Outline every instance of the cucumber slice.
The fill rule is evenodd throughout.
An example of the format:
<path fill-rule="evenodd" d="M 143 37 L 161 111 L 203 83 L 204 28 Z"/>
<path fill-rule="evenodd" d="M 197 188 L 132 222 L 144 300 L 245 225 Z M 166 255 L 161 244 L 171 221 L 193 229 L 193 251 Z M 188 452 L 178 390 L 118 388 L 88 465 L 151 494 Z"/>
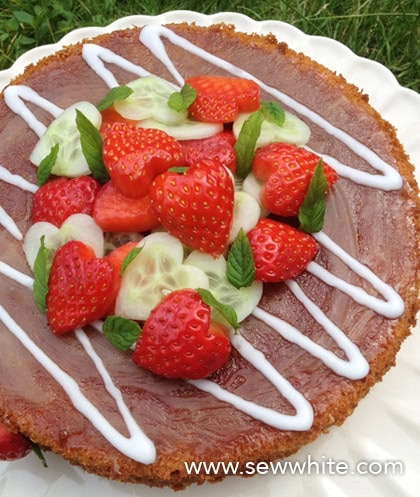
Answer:
<path fill-rule="evenodd" d="M 208 123 L 187 119 L 180 123 L 173 125 L 165 124 L 153 118 L 150 118 L 139 121 L 136 125 L 137 127 L 159 129 L 165 132 L 177 140 L 201 139 L 210 137 L 222 131 L 223 131 L 223 124 L 217 123 Z"/>
<path fill-rule="evenodd" d="M 103 232 L 91 217 L 85 214 L 74 214 L 64 221 L 60 228 L 48 222 L 38 222 L 31 226 L 24 236 L 23 249 L 29 266 L 33 271 L 33 265 L 39 249 L 41 236 L 45 236 L 45 247 L 54 251 L 66 243 L 71 240 L 78 240 L 92 247 L 95 253 L 96 257 L 102 257 L 104 254 L 104 239 Z"/>
<path fill-rule="evenodd" d="M 209 288 L 208 278 L 202 269 L 195 266 L 184 264 L 184 251 L 182 243 L 174 237 L 164 232 L 156 232 L 145 237 L 138 245 L 143 248 L 139 254 L 128 266 L 124 273 L 116 303 L 116 314 L 126 318 L 141 321 L 145 321 L 154 307 L 159 303 L 163 296 L 172 291 L 183 288 Z"/>
<path fill-rule="evenodd" d="M 34 148 L 31 154 L 30 159 L 33 164 L 38 166 L 41 162 L 50 152 L 52 147 L 57 144 L 59 145 L 59 150 L 56 162 L 51 172 L 56 175 L 72 178 L 90 174 L 90 170 L 81 148 L 80 138 L 80 134 L 76 124 L 76 110 L 80 110 L 92 123 L 98 129 L 101 127 L 102 117 L 100 113 L 93 104 L 86 102 L 79 102 L 64 110 L 49 126 Z"/>
<path fill-rule="evenodd" d="M 287 111 L 285 111 L 285 121 L 282 127 L 266 119 L 262 122 L 261 131 L 256 143 L 256 148 L 261 147 L 274 142 L 280 142 L 294 144 L 301 146 L 305 145 L 308 141 L 310 137 L 310 128 L 301 119 Z M 243 124 L 250 114 L 248 113 L 241 113 L 233 124 L 233 132 L 236 138 L 238 137 Z"/>
<path fill-rule="evenodd" d="M 244 191 L 235 191 L 234 198 L 233 218 L 228 241 L 229 244 L 233 242 L 241 228 L 247 233 L 249 231 L 256 225 L 260 217 L 261 209 L 258 201 L 250 194 Z"/>
<path fill-rule="evenodd" d="M 185 264 L 191 265 L 201 269 L 207 275 L 209 282 L 209 289 L 220 303 L 231 305 L 237 313 L 238 321 L 243 321 L 247 316 L 251 314 L 260 301 L 263 290 L 263 285 L 261 281 L 254 281 L 251 286 L 238 289 L 229 282 L 226 276 L 226 270 L 227 264 L 226 259 L 222 256 L 215 258 L 208 254 L 202 253 L 198 251 L 194 251 L 185 259 Z"/>
<path fill-rule="evenodd" d="M 243 182 L 241 187 L 242 191 L 247 193 L 253 197 L 258 202 L 260 209 L 260 217 L 265 217 L 270 213 L 261 205 L 261 193 L 263 186 L 263 182 L 258 179 L 251 173 L 246 176 Z"/>
<path fill-rule="evenodd" d="M 188 116 L 187 111 L 175 111 L 168 106 L 168 101 L 171 94 L 179 90 L 179 88 L 163 79 L 153 75 L 137 79 L 125 85 L 133 90 L 133 93 L 123 100 L 114 101 L 114 108 L 124 118 L 137 121 L 152 118 L 164 124 L 171 125 L 181 124 Z"/>

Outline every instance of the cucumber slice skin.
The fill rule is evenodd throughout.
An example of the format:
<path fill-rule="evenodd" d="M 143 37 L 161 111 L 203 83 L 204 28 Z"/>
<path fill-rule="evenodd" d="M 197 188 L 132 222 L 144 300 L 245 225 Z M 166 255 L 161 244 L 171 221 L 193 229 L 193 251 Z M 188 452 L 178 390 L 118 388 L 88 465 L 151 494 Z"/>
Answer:
<path fill-rule="evenodd" d="M 227 263 L 226 259 L 222 255 L 215 259 L 210 254 L 206 254 L 198 251 L 193 251 L 185 260 L 186 264 L 193 265 L 204 271 L 208 278 L 209 282 L 209 289 L 220 303 L 231 305 L 237 314 L 238 322 L 243 321 L 246 317 L 250 315 L 257 306 L 262 296 L 263 290 L 263 282 L 255 280 L 249 287 L 243 287 L 238 289 L 229 282 L 226 275 Z"/>
<path fill-rule="evenodd" d="M 90 174 L 90 170 L 82 150 L 80 140 L 80 134 L 76 124 L 76 110 L 81 111 L 91 122 L 98 130 L 101 126 L 102 120 L 101 114 L 94 105 L 89 102 L 82 101 L 74 104 L 64 110 L 49 126 L 34 148 L 30 156 L 30 160 L 34 165 L 38 166 L 45 157 L 50 153 L 51 149 L 54 145 L 58 144 L 59 150 L 56 162 L 51 172 L 55 175 L 72 178 Z"/>
<path fill-rule="evenodd" d="M 310 129 L 305 122 L 295 115 L 285 110 L 285 118 L 284 125 L 280 126 L 265 119 L 264 120 L 261 127 L 261 131 L 256 143 L 256 149 L 274 142 L 280 142 L 298 145 L 299 146 L 305 145 L 309 140 L 311 132 Z M 250 113 L 241 113 L 233 124 L 233 133 L 237 139 L 245 120 L 249 117 Z"/>

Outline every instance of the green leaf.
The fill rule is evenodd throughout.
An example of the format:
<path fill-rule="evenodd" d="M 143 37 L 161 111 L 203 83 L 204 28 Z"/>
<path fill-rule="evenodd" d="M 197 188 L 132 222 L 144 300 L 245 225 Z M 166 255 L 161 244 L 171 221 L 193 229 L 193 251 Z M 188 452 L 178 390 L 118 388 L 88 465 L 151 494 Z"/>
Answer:
<path fill-rule="evenodd" d="M 119 101 L 124 100 L 130 96 L 133 92 L 133 90 L 127 86 L 120 86 L 111 89 L 108 93 L 96 106 L 100 112 L 112 106 L 115 101 Z"/>
<path fill-rule="evenodd" d="M 42 186 L 48 179 L 56 162 L 58 156 L 59 150 L 59 144 L 57 143 L 51 148 L 50 152 L 40 163 L 38 167 L 37 174 L 37 185 Z"/>
<path fill-rule="evenodd" d="M 82 151 L 94 178 L 98 180 L 100 183 L 104 183 L 109 180 L 109 176 L 104 166 L 102 156 L 102 138 L 99 131 L 91 122 L 80 110 L 76 109 L 76 125 L 79 131 Z"/>
<path fill-rule="evenodd" d="M 187 110 L 189 106 L 193 103 L 196 97 L 196 90 L 188 84 L 186 84 L 181 88 L 180 92 L 175 92 L 170 95 L 168 102 L 168 106 L 175 111 L 182 112 Z"/>
<path fill-rule="evenodd" d="M 128 350 L 137 340 L 141 333 L 141 328 L 139 324 L 134 321 L 118 316 L 113 315 L 107 317 L 102 328 L 104 335 L 115 347 L 123 351 Z"/>
<path fill-rule="evenodd" d="M 40 247 L 35 259 L 33 272 L 34 274 L 34 280 L 33 289 L 34 301 L 37 308 L 41 313 L 45 314 L 47 309 L 46 302 L 46 297 L 48 290 L 48 282 L 50 265 L 49 262 L 49 249 L 45 247 L 45 234 L 40 239 Z"/>
<path fill-rule="evenodd" d="M 229 282 L 237 288 L 246 287 L 251 285 L 255 278 L 255 265 L 251 247 L 247 236 L 242 228 L 241 228 L 232 245 L 228 254 L 226 275 Z"/>
<path fill-rule="evenodd" d="M 244 178 L 251 172 L 252 161 L 254 154 L 257 141 L 261 131 L 261 126 L 264 119 L 264 113 L 259 109 L 251 114 L 244 123 L 234 146 L 237 158 L 236 173 L 239 177 Z"/>
<path fill-rule="evenodd" d="M 31 441 L 30 442 L 32 450 L 35 454 L 41 463 L 44 468 L 48 468 L 48 465 L 45 457 L 39 445 Z"/>
<path fill-rule="evenodd" d="M 133 259 L 137 257 L 137 255 L 141 252 L 143 247 L 135 247 L 127 254 L 123 260 L 120 270 L 120 275 L 121 277 L 124 273 L 129 264 L 133 261 Z"/>
<path fill-rule="evenodd" d="M 307 193 L 304 200 L 299 209 L 298 217 L 300 224 L 300 229 L 308 233 L 312 233 L 319 232 L 323 226 L 326 206 L 326 202 L 325 198 L 328 185 L 322 166 L 322 159 L 320 159 L 314 170 Z"/>
<path fill-rule="evenodd" d="M 285 112 L 283 108 L 276 102 L 272 102 L 262 101 L 261 104 L 261 108 L 264 114 L 265 119 L 281 127 L 284 125 L 285 119 Z"/>
<path fill-rule="evenodd" d="M 236 312 L 233 307 L 227 304 L 224 304 L 217 300 L 214 296 L 208 289 L 198 288 L 197 290 L 203 302 L 220 313 L 225 320 L 236 330 L 241 326 L 239 325 Z"/>

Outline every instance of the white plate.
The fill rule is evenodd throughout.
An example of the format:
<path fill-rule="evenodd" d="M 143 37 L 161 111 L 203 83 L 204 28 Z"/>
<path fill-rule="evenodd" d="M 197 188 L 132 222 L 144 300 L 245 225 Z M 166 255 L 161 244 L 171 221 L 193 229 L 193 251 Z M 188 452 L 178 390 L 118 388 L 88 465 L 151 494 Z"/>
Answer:
<path fill-rule="evenodd" d="M 386 375 L 384 382 L 375 386 L 343 426 L 333 428 L 288 461 L 307 465 L 302 474 L 293 474 L 290 466 L 285 475 L 268 473 L 248 479 L 230 478 L 216 485 L 205 485 L 199 488 L 200 497 L 210 497 L 216 493 L 230 497 L 253 497 L 286 495 L 290 497 L 352 497 L 356 495 L 375 497 L 415 497 L 420 486 L 420 474 L 418 470 L 418 453 L 420 445 L 420 398 L 419 394 L 420 368 L 418 358 L 420 354 L 420 329 L 418 325 L 411 336 L 406 340 L 397 358 L 397 366 Z M 10 69 L 0 72 L 0 90 L 28 64 L 32 63 L 66 45 L 114 29 L 155 22 L 164 23 L 185 21 L 205 25 L 220 22 L 233 23 L 239 30 L 264 34 L 273 33 L 279 40 L 287 42 L 291 48 L 303 52 L 333 70 L 338 72 L 369 95 L 371 104 L 397 128 L 398 135 L 416 168 L 417 179 L 420 179 L 420 95 L 399 85 L 392 73 L 382 65 L 357 56 L 345 46 L 328 38 L 310 36 L 285 23 L 277 21 L 256 22 L 243 15 L 232 13 L 221 13 L 209 16 L 188 11 L 173 11 L 156 17 L 144 16 L 132 16 L 121 19 L 104 28 L 84 28 L 73 31 L 56 44 L 36 48 L 23 55 Z M 126 497 L 138 495 L 145 497 L 171 497 L 175 494 L 169 489 L 152 489 L 142 485 L 122 484 L 87 474 L 52 454 L 46 453 L 49 469 L 44 470 L 33 455 L 12 464 L 0 463 L 0 495 L 4 497 L 77 497 L 81 495 L 99 495 L 103 497 Z M 181 493 L 183 497 L 197 496 L 197 487 L 193 486 Z M 339 473 L 346 465 L 348 474 Z"/>

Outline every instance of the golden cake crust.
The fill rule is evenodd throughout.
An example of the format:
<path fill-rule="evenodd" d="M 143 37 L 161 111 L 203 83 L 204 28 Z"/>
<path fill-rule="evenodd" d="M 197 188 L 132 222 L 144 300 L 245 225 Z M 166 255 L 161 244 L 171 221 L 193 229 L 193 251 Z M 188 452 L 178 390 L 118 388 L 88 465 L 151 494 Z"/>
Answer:
<path fill-rule="evenodd" d="M 42 427 L 44 413 L 40 410 L 39 422 L 34 422 L 34 413 L 28 412 L 29 403 L 21 399 L 18 393 L 15 398 L 1 377 L 6 374 L 5 369 L 0 370 L 0 416 L 14 429 L 21 431 L 43 447 L 50 449 L 90 472 L 115 480 L 145 483 L 152 486 L 168 486 L 179 490 L 190 484 L 222 479 L 225 475 L 187 475 L 183 461 L 195 460 L 210 461 L 238 461 L 244 468 L 247 461 L 264 461 L 287 457 L 315 439 L 332 425 L 340 425 L 353 411 L 362 397 L 377 383 L 395 362 L 395 358 L 402 342 L 415 322 L 418 305 L 420 260 L 414 250 L 405 263 L 411 268 L 411 274 L 389 274 L 390 284 L 398 288 L 406 304 L 404 313 L 399 319 L 388 323 L 377 346 L 365 347 L 370 369 L 369 374 L 362 380 L 353 381 L 343 378 L 328 380 L 334 374 L 321 365 L 317 366 L 325 371 L 319 376 L 319 380 L 331 381 L 331 399 L 318 401 L 318 397 L 326 396 L 321 385 L 313 385 L 316 392 L 312 399 L 315 411 L 315 419 L 311 429 L 303 432 L 280 431 L 258 422 L 251 422 L 244 416 L 237 414 L 238 423 L 245 423 L 242 434 L 234 433 L 223 442 L 218 438 L 201 447 L 202 441 L 177 439 L 180 446 L 158 452 L 156 463 L 148 465 L 137 463 L 121 454 L 106 442 L 94 447 L 80 443 L 68 444 L 64 435 L 58 436 L 59 430 Z M 212 37 L 216 38 L 213 49 L 220 52 L 232 45 L 243 48 L 244 53 L 253 54 L 255 59 L 274 60 L 281 58 L 288 67 L 292 65 L 303 80 L 290 90 L 300 92 L 301 101 L 307 97 L 300 87 L 316 81 L 318 94 L 323 96 L 328 104 L 340 96 L 348 113 L 334 114 L 337 126 L 347 126 L 356 136 L 367 132 L 347 123 L 350 113 L 360 115 L 375 126 L 375 136 L 387 137 L 381 153 L 397 168 L 404 179 L 403 190 L 398 193 L 398 205 L 404 205 L 403 217 L 410 220 L 405 228 L 407 240 L 411 238 L 411 248 L 419 245 L 419 212 L 418 189 L 413 176 L 413 168 L 396 136 L 395 130 L 369 105 L 367 96 L 361 94 L 356 87 L 347 83 L 344 78 L 326 69 L 302 54 L 295 52 L 271 36 L 250 35 L 236 32 L 233 26 L 219 24 L 204 28 L 184 23 L 168 26 L 183 36 L 205 46 Z M 56 83 L 80 65 L 81 44 L 67 47 L 29 67 L 11 83 L 37 85 L 39 77 L 46 72 L 53 74 L 52 81 Z M 107 34 L 95 38 L 95 43 L 118 49 L 125 43 L 133 47 L 137 36 L 137 29 L 128 29 L 118 34 L 117 39 Z M 180 381 L 172 384 L 186 400 L 191 394 L 190 406 L 200 402 L 209 409 L 208 395 L 195 393 L 193 388 L 180 387 Z M 229 367 L 236 371 L 245 368 L 238 354 L 234 352 L 226 369 L 216 374 L 214 378 L 224 384 L 229 383 Z M 45 380 L 48 384 L 50 405 L 58 406 L 62 399 L 58 387 L 50 386 L 45 372 L 37 371 L 38 386 Z M 282 297 L 287 299 L 286 290 L 274 285 L 263 297 L 263 304 L 269 308 Z M 61 415 L 68 410 L 70 419 L 80 428 L 92 431 L 85 419 L 66 406 L 59 411 Z M 259 321 L 252 317 L 247 320 L 247 333 L 257 335 L 266 331 Z M 149 394 L 153 397 L 166 380 L 156 380 L 146 373 L 141 373 L 152 386 Z M 329 201 L 329 206 L 335 206 L 350 188 L 344 180 L 342 190 Z M 95 339 L 102 352 L 110 356 L 114 353 L 110 345 Z M 357 236 L 362 240 L 369 225 L 368 221 L 363 220 Z M 382 329 L 384 320 L 371 317 L 373 329 Z M 299 281 L 310 289 L 313 282 L 304 275 Z M 20 223 L 28 226 L 28 206 Z M 71 338 L 65 337 L 66 347 L 71 346 Z M 99 94 L 99 82 L 95 81 L 95 91 Z M 305 105 L 313 105 L 309 94 Z M 10 285 L 9 281 L 2 278 L 1 285 Z M 212 432 L 202 431 L 211 440 Z M 33 177 L 35 173 L 26 171 L 24 175 Z M 1 186 L 0 195 L 5 194 L 6 187 Z M 335 298 L 326 291 L 325 299 Z M 162 400 L 156 398 L 157 410 Z M 397 198 L 397 194 L 389 193 L 388 197 Z M 21 167 L 16 165 L 16 173 L 20 173 Z M 366 195 L 366 189 L 361 187 L 362 195 Z M 296 354 L 295 348 L 291 346 L 291 353 Z M 231 407 L 231 416 L 237 416 Z M 0 137 L 4 128 L 0 124 Z M 12 344 L 14 340 L 8 340 L 4 343 Z M 27 352 L 19 350 L 26 358 Z M 156 416 L 163 415 L 158 409 Z M 6 113 L 3 106 L 0 113 Z M 136 370 L 130 365 L 130 372 Z"/>

